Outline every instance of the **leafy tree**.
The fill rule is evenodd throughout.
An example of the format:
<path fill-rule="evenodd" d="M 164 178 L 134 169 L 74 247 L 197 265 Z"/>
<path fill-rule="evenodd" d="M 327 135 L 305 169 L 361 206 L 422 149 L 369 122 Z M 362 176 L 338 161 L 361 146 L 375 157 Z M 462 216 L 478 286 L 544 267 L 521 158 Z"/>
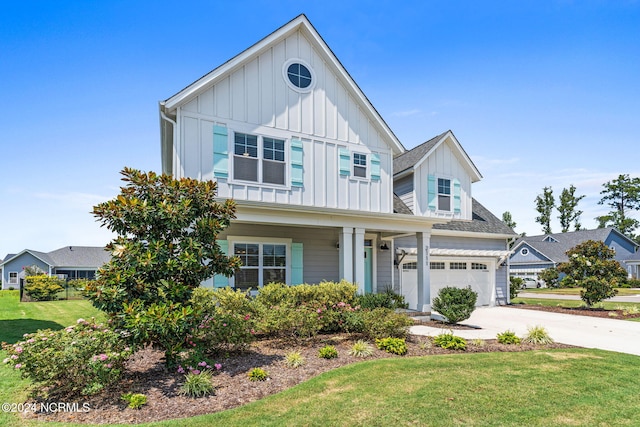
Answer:
<path fill-rule="evenodd" d="M 615 179 L 603 184 L 604 189 L 600 193 L 602 197 L 598 204 L 608 206 L 612 209 L 608 214 L 595 218 L 599 223 L 600 228 L 612 226 L 631 238 L 634 238 L 633 232 L 640 226 L 640 221 L 630 217 L 630 211 L 640 210 L 640 178 L 636 177 L 632 178 L 627 174 L 621 174 Z"/>
<path fill-rule="evenodd" d="M 550 224 L 552 211 L 555 206 L 555 201 L 553 195 L 553 191 L 551 187 L 544 187 L 543 194 L 537 196 L 535 200 L 536 205 L 536 209 L 539 214 L 535 219 L 535 221 L 542 225 L 542 229 L 544 234 L 550 234 L 552 233 Z"/>
<path fill-rule="evenodd" d="M 502 220 L 505 224 L 506 225 L 512 229 L 515 229 L 516 225 L 517 225 L 515 221 L 513 220 L 512 215 L 509 211 L 507 211 L 502 214 Z"/>
<path fill-rule="evenodd" d="M 541 271 L 538 275 L 539 279 L 544 281 L 548 287 L 553 288 L 558 287 L 559 272 L 558 272 L 557 268 L 548 268 Z"/>
<path fill-rule="evenodd" d="M 557 270 L 566 274 L 569 281 L 580 287 L 584 288 L 581 292 L 581 298 L 589 307 L 596 303 L 612 297 L 618 293 L 615 287 L 626 281 L 626 272 L 614 258 L 615 252 L 601 241 L 588 240 L 567 251 L 568 261 L 558 265 Z"/>
<path fill-rule="evenodd" d="M 475 309 L 478 294 L 469 286 L 465 288 L 449 287 L 441 288 L 437 296 L 432 301 L 432 309 L 445 317 L 447 323 L 455 324 L 469 318 Z"/>
<path fill-rule="evenodd" d="M 558 210 L 560 215 L 558 216 L 563 233 L 568 232 L 572 223 L 574 223 L 575 231 L 581 230 L 580 217 L 583 211 L 577 209 L 578 203 L 585 197 L 584 195 L 578 196 L 575 195 L 576 188 L 574 185 L 570 185 L 569 189 L 564 188 L 559 198 L 559 203 Z"/>
<path fill-rule="evenodd" d="M 119 235 L 107 247 L 113 254 L 112 259 L 99 270 L 97 280 L 87 286 L 86 293 L 93 305 L 109 314 L 112 325 L 128 330 L 132 344 L 152 344 L 165 350 L 168 364 L 172 363 L 187 341 L 187 334 L 198 317 L 189 303 L 192 292 L 200 283 L 216 274 L 231 276 L 240 265 L 239 258 L 226 256 L 217 244 L 216 237 L 235 217 L 235 204 L 231 200 L 221 203 L 216 201 L 216 183 L 185 178 L 174 180 L 171 176 L 146 173 L 125 167 L 121 173 L 126 184 L 116 198 L 95 206 L 93 212 L 101 224 Z"/>

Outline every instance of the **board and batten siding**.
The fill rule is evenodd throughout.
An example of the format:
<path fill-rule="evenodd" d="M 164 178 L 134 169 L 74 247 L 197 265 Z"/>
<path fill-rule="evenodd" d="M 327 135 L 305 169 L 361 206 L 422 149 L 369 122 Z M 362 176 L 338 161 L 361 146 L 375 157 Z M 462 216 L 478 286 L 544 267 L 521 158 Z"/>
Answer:
<path fill-rule="evenodd" d="M 321 53 L 315 50 L 302 33 L 298 32 L 260 52 L 257 56 L 222 77 L 177 109 L 178 133 L 177 165 L 180 175 L 205 180 L 218 180 L 218 196 L 244 200 L 389 213 L 393 212 L 392 195 L 392 162 L 391 143 L 380 128 L 376 118 L 370 116 L 347 89 L 330 63 L 324 60 Z M 233 163 L 233 132 L 239 132 L 283 139 L 287 142 L 287 154 L 293 138 L 301 140 L 303 148 L 303 186 L 290 186 L 291 177 L 288 169 L 285 186 L 272 186 L 236 181 L 230 173 L 228 178 L 213 177 L 213 126 L 225 126 L 228 130 L 229 152 L 229 165 Z M 364 179 L 340 175 L 338 169 L 340 148 L 367 155 L 369 176 L 373 154 L 379 156 L 380 173 L 379 179 Z M 315 77 L 315 85 L 309 93 L 302 93 L 291 89 L 284 80 L 283 66 L 289 59 L 301 59 L 312 67 Z"/>
<path fill-rule="evenodd" d="M 413 210 L 416 215 L 425 216 L 439 216 L 450 217 L 452 216 L 450 212 L 443 213 L 430 210 L 429 205 L 429 177 L 430 175 L 436 178 L 444 178 L 453 180 L 457 179 L 460 184 L 460 213 L 452 217 L 458 219 L 472 219 L 471 177 L 456 154 L 451 148 L 448 142 L 439 145 L 433 153 L 416 169 L 414 181 L 415 189 L 416 203 Z"/>
<path fill-rule="evenodd" d="M 394 193 L 402 200 L 405 205 L 415 213 L 414 208 L 414 182 L 413 184 L 414 177 L 413 173 L 406 176 L 395 180 L 394 185 Z"/>

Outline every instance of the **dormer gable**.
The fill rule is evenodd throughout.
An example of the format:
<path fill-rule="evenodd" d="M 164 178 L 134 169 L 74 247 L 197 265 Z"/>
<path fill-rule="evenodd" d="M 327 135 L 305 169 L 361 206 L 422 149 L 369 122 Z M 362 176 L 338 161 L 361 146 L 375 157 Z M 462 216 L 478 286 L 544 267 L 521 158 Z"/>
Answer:
<path fill-rule="evenodd" d="M 482 176 L 451 130 L 449 130 L 404 153 L 397 156 L 394 160 L 394 190 L 406 205 L 417 215 L 433 217 L 442 217 L 454 219 L 471 220 L 473 214 L 472 203 L 471 184 L 480 180 Z"/>

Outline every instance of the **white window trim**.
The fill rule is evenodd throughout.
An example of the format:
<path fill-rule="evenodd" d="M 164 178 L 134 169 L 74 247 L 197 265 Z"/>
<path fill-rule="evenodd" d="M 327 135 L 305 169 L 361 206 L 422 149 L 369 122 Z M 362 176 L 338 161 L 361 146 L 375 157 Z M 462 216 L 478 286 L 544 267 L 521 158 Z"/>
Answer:
<path fill-rule="evenodd" d="M 19 283 L 19 272 L 14 271 L 10 271 L 9 273 L 8 271 L 8 285 L 18 285 Z M 11 275 L 14 274 L 15 274 L 15 281 L 12 281 Z"/>
<path fill-rule="evenodd" d="M 308 93 L 312 91 L 315 87 L 317 79 L 315 72 L 312 66 L 307 62 L 299 58 L 291 58 L 284 63 L 282 69 L 282 75 L 284 80 L 288 87 L 296 92 L 301 93 Z M 290 65 L 295 63 L 299 63 L 305 66 L 309 71 L 311 75 L 311 82 L 309 86 L 305 88 L 300 88 L 293 84 L 289 79 L 287 71 Z"/>
<path fill-rule="evenodd" d="M 520 255 L 525 257 L 529 255 L 529 251 L 530 252 L 528 248 L 522 248 L 520 251 Z"/>
<path fill-rule="evenodd" d="M 267 135 L 250 131 L 245 131 L 241 129 L 229 128 L 230 137 L 228 151 L 230 155 L 229 162 L 229 183 L 233 184 L 252 185 L 267 188 L 284 189 L 291 190 L 290 166 L 291 165 L 290 156 L 291 145 L 290 144 L 291 138 L 277 136 Z M 258 156 L 253 158 L 257 159 L 258 166 L 258 170 L 257 174 L 259 181 L 254 181 L 235 179 L 235 162 L 234 160 L 237 155 L 235 153 L 235 133 L 257 136 L 257 150 Z M 264 158 L 264 138 L 278 139 L 284 141 L 284 185 L 262 182 L 263 178 L 263 160 L 269 160 Z"/>
<path fill-rule="evenodd" d="M 288 238 L 253 237 L 249 236 L 227 236 L 227 239 L 229 247 L 229 254 L 232 256 L 234 252 L 234 246 L 236 243 L 241 244 L 260 244 L 260 252 L 259 262 L 260 266 L 258 268 L 259 273 L 258 275 L 259 283 L 262 279 L 262 248 L 261 250 L 263 244 L 271 244 L 286 245 L 286 264 L 285 271 L 286 285 L 291 285 L 291 249 L 292 239 Z M 233 276 L 229 278 L 229 285 L 233 287 L 235 286 L 235 277 Z M 258 285 L 259 288 L 265 285 Z"/>
<path fill-rule="evenodd" d="M 436 182 L 435 181 L 436 193 L 436 211 L 439 212 L 449 214 L 454 214 L 453 203 L 454 198 L 453 197 L 453 184 L 454 178 L 447 176 L 437 175 L 435 176 Z M 445 210 L 440 208 L 440 202 L 439 181 L 440 179 L 449 181 L 449 190 L 450 192 L 448 196 L 449 198 L 449 210 Z M 445 194 L 442 195 L 445 196 Z"/>
<path fill-rule="evenodd" d="M 370 163 L 371 157 L 370 153 L 359 152 L 357 151 L 351 151 L 351 180 L 367 181 L 371 180 L 370 179 Z M 355 176 L 355 170 L 356 167 L 355 162 L 355 154 L 361 155 L 365 157 L 365 161 L 366 163 L 364 167 L 365 169 L 365 177 Z"/>

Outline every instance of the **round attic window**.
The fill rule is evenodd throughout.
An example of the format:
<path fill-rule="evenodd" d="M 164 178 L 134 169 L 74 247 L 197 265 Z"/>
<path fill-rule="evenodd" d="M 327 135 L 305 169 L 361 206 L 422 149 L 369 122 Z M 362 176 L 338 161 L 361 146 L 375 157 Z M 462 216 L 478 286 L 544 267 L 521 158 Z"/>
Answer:
<path fill-rule="evenodd" d="M 522 248 L 520 252 L 522 256 L 527 256 L 529 252 L 530 251 L 526 248 Z"/>
<path fill-rule="evenodd" d="M 312 90 L 314 85 L 314 74 L 310 66 L 302 61 L 297 59 L 294 59 L 286 62 L 283 68 L 283 72 L 285 80 L 290 87 L 299 92 L 308 92 Z"/>

